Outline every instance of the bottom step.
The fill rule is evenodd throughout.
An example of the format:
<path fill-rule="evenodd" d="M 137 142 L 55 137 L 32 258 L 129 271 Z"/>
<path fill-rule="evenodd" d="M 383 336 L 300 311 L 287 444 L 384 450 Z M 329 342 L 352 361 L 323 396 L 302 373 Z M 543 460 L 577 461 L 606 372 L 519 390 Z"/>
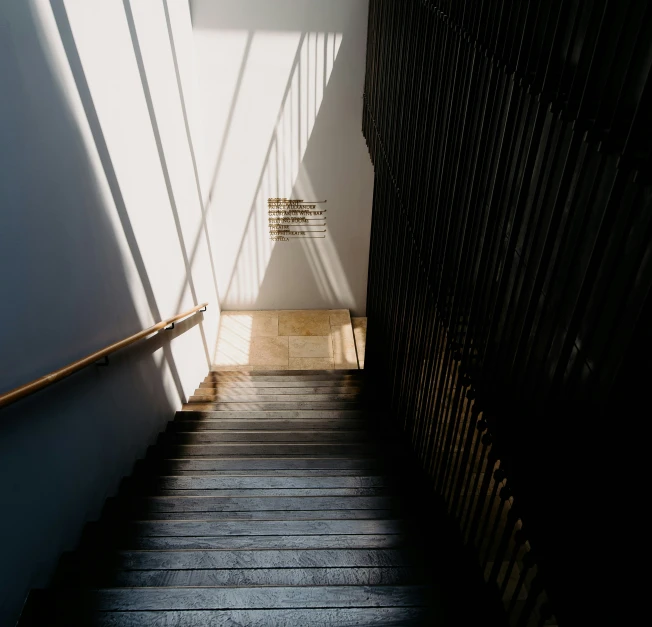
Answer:
<path fill-rule="evenodd" d="M 427 589 L 423 586 L 297 586 L 287 587 L 263 586 L 234 588 L 228 587 L 167 588 L 105 589 L 86 591 L 63 589 L 52 592 L 51 607 L 74 613 L 78 610 L 107 612 L 118 611 L 137 611 L 255 609 L 380 607 L 418 607 L 426 605 Z"/>
<path fill-rule="evenodd" d="M 428 611 L 420 607 L 381 607 L 377 608 L 346 608 L 218 610 L 102 612 L 89 616 L 54 618 L 49 612 L 42 622 L 21 622 L 18 627 L 26 627 L 68 625 L 82 625 L 86 627 L 233 627 L 237 625 L 252 627 L 296 627 L 300 626 L 321 627 L 351 627 L 355 626 L 378 627 L 398 627 L 421 626 L 431 624 Z"/>

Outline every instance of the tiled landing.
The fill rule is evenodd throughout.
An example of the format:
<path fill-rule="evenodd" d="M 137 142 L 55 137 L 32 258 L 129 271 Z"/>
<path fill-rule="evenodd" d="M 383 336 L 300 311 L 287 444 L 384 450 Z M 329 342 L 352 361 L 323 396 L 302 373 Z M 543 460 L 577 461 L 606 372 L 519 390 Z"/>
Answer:
<path fill-rule="evenodd" d="M 359 367 L 352 321 L 348 310 L 272 310 L 268 311 L 222 311 L 215 361 L 213 370 L 241 370 L 245 371 L 327 369 L 355 369 Z"/>

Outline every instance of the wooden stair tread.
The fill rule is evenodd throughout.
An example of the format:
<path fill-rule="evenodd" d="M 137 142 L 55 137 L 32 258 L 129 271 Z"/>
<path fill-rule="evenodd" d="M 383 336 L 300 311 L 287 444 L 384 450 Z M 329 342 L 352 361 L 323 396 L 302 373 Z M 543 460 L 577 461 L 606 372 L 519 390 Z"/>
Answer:
<path fill-rule="evenodd" d="M 72 622 L 69 616 L 62 617 L 63 622 L 54 622 L 51 614 L 47 621 L 47 625 L 83 625 L 87 627 L 152 627 L 171 626 L 196 627 L 230 627 L 234 625 L 245 625 L 253 627 L 308 625 L 312 627 L 348 627 L 356 625 L 392 627 L 428 624 L 425 609 L 421 607 L 374 607 L 372 608 L 354 608 L 268 609 L 175 610 L 161 611 L 104 611 L 82 616 L 81 622 Z"/>
<path fill-rule="evenodd" d="M 257 510 L 235 511 L 149 511 L 145 513 L 138 510 L 110 512 L 112 517 L 123 518 L 127 516 L 133 519 L 145 519 L 154 521 L 163 520 L 235 521 L 243 520 L 247 521 L 262 520 L 282 521 L 289 520 L 339 520 L 362 519 L 382 519 L 391 517 L 397 513 L 388 508 L 380 509 L 363 508 L 365 509 L 328 509 L 306 510 Z"/>
<path fill-rule="evenodd" d="M 319 419 L 313 418 L 282 419 L 275 417 L 273 418 L 245 418 L 241 419 L 229 418 L 196 421 L 177 419 L 168 423 L 167 432 L 181 432 L 215 430 L 256 430 L 260 431 L 291 430 L 301 431 L 306 430 L 352 430 L 365 429 L 366 424 L 363 420 L 348 418 L 333 419 L 325 418 Z"/>
<path fill-rule="evenodd" d="M 90 606 L 96 611 L 122 611 L 250 609 L 349 607 L 411 607 L 424 605 L 426 588 L 419 586 L 292 586 L 282 587 L 260 586 L 256 587 L 168 588 L 161 590 L 154 588 L 112 589 L 102 589 L 85 591 L 61 590 L 55 603 L 72 603 Z"/>
<path fill-rule="evenodd" d="M 318 382 L 311 382 L 305 385 L 297 385 L 296 381 L 293 386 L 279 386 L 275 385 L 263 386 L 248 385 L 248 386 L 224 384 L 222 383 L 207 382 L 201 384 L 195 391 L 195 395 L 204 394 L 211 394 L 222 393 L 232 395 L 256 395 L 277 394 L 294 395 L 317 394 L 361 394 L 361 387 L 356 384 L 344 384 L 340 382 L 336 385 L 319 385 Z"/>
<path fill-rule="evenodd" d="M 79 558 L 79 564 L 90 570 L 108 566 L 122 570 L 152 570 L 258 568 L 281 568 L 410 566 L 411 561 L 403 551 L 395 549 L 350 549 L 321 549 L 207 550 L 119 550 L 102 555 L 83 556 Z"/>
<path fill-rule="evenodd" d="M 281 389 L 285 390 L 294 389 L 303 389 L 313 387 L 328 389 L 343 387 L 361 389 L 364 383 L 359 379 L 348 377 L 321 379 L 317 378 L 311 379 L 281 378 L 275 381 L 259 380 L 255 378 L 247 379 L 218 379 L 211 377 L 206 377 L 200 384 L 199 388 L 232 389 L 236 390 L 267 389 Z"/>
<path fill-rule="evenodd" d="M 210 391 L 204 392 L 200 387 L 201 394 L 196 393 L 189 398 L 189 403 L 200 402 L 198 403 L 216 402 L 225 403 L 229 402 L 246 403 L 298 402 L 313 402 L 340 401 L 357 402 L 360 398 L 359 394 L 343 392 L 345 393 L 339 393 L 327 392 L 323 393 L 285 394 L 259 394 L 253 395 L 222 393 L 213 393 Z"/>
<path fill-rule="evenodd" d="M 106 540 L 105 545 L 127 550 L 179 550 L 202 549 L 220 550 L 317 549 L 363 549 L 394 548 L 405 545 L 405 538 L 399 534 L 374 535 L 370 534 L 357 534 L 293 535 L 278 534 L 269 536 L 261 535 L 214 536 L 174 536 L 140 537 L 124 539 Z"/>
<path fill-rule="evenodd" d="M 228 409 L 219 411 L 211 409 L 205 410 L 197 409 L 194 405 L 185 404 L 185 409 L 179 410 L 175 416 L 175 420 L 211 420 L 231 418 L 238 419 L 277 419 L 281 418 L 290 419 L 321 419 L 325 418 L 338 419 L 346 418 L 357 419 L 366 417 L 365 411 L 358 409 L 322 409 L 276 410 L 262 410 Z"/>
<path fill-rule="evenodd" d="M 342 488 L 387 487 L 387 480 L 382 476 L 332 476 L 324 474 L 314 477 L 280 477 L 260 475 L 250 476 L 227 475 L 218 477 L 204 476 L 186 476 L 182 477 L 159 475 L 146 482 L 161 489 L 174 489 L 178 490 L 195 489 L 261 489 L 296 488 L 309 489 L 337 487 Z"/>
<path fill-rule="evenodd" d="M 289 429 L 275 430 L 271 429 L 259 430 L 252 429 L 236 430 L 202 430 L 197 432 L 187 431 L 172 431 L 161 435 L 158 440 L 163 443 L 174 444 L 201 444 L 229 442 L 270 443 L 314 443 L 318 444 L 337 443 L 355 443 L 369 440 L 369 435 L 366 430 L 353 429 L 343 430 Z"/>
<path fill-rule="evenodd" d="M 219 522 L 221 523 L 179 521 L 132 521 L 121 526 L 111 525 L 111 531 L 141 537 L 204 536 L 202 537 L 262 535 L 294 535 L 363 534 L 379 534 L 400 533 L 405 525 L 403 521 L 395 519 L 372 520 L 361 520 L 291 521 Z"/>
<path fill-rule="evenodd" d="M 292 568 L 248 568 L 183 570 L 118 570 L 108 574 L 90 574 L 86 582 L 91 585 L 113 585 L 121 587 L 156 587 L 201 586 L 272 585 L 389 585 L 417 583 L 423 580 L 423 572 L 419 568 L 388 566 L 384 567 L 342 567 Z"/>
<path fill-rule="evenodd" d="M 259 399 L 246 401 L 239 400 L 221 401 L 207 401 L 199 397 L 191 397 L 190 402 L 183 405 L 183 410 L 200 411 L 236 411 L 240 410 L 249 411 L 281 411 L 286 410 L 293 411 L 316 410 L 322 409 L 329 410 L 359 410 L 363 408 L 361 402 L 349 400 L 313 400 L 293 400 L 263 401 Z"/>

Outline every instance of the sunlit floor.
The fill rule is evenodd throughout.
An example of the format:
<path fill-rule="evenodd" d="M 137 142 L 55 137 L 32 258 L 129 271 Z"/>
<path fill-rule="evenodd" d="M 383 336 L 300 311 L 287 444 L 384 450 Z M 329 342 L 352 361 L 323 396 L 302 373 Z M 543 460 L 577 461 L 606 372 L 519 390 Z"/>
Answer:
<path fill-rule="evenodd" d="M 222 312 L 214 366 L 213 370 L 241 370 L 246 371 L 320 369 L 358 369 L 364 366 L 364 347 L 366 332 L 366 319 L 356 319 L 355 330 L 348 310 L 271 310 L 267 311 L 244 311 Z"/>

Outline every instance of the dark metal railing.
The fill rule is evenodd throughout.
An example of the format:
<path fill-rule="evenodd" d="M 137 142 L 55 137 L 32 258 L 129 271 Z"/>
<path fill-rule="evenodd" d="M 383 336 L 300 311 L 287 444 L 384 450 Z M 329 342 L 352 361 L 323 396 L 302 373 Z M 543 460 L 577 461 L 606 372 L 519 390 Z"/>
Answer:
<path fill-rule="evenodd" d="M 376 173 L 369 274 L 367 372 L 389 426 L 402 431 L 450 516 L 458 522 L 464 543 L 475 553 L 487 581 L 501 597 L 510 625 L 579 624 L 587 617 L 576 564 L 583 564 L 582 578 L 592 578 L 589 541 L 578 541 L 578 527 L 601 524 L 605 511 L 590 485 L 606 487 L 603 480 L 626 429 L 612 422 L 607 436 L 600 420 L 632 394 L 636 347 L 650 347 L 649 319 L 652 308 L 651 114 L 652 3 L 635 1 L 486 1 L 370 0 L 363 127 Z M 603 582 L 618 574 L 601 573 Z"/>

